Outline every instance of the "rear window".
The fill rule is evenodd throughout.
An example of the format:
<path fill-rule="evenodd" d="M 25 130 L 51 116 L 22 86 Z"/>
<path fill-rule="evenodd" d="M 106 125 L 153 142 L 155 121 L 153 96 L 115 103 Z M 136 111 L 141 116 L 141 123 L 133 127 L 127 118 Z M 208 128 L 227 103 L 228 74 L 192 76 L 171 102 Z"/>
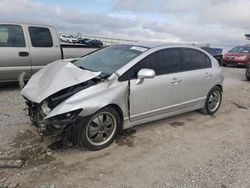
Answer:
<path fill-rule="evenodd" d="M 33 47 L 51 47 L 53 46 L 53 42 L 51 34 L 49 29 L 48 28 L 36 27 L 29 27 L 29 32 L 31 40 L 31 43 Z"/>
<path fill-rule="evenodd" d="M 237 53 L 250 53 L 250 47 L 240 46 L 236 46 L 238 47 L 235 47 L 228 52 Z"/>

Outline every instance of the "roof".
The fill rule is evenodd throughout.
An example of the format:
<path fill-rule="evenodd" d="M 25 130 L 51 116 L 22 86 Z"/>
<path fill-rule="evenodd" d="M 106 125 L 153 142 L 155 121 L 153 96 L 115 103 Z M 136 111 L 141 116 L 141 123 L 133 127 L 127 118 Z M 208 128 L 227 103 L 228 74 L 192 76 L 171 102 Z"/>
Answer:
<path fill-rule="evenodd" d="M 127 44 L 132 45 L 141 46 L 149 48 L 153 48 L 161 46 L 165 46 L 174 47 L 174 46 L 179 47 L 184 47 L 188 46 L 191 47 L 189 46 L 195 47 L 193 46 L 198 47 L 208 47 L 208 44 L 203 44 L 187 43 L 175 43 L 159 42 L 124 42 L 121 44 Z"/>
<path fill-rule="evenodd" d="M 31 26 L 46 27 L 54 27 L 54 26 L 43 24 L 30 23 L 20 22 L 0 22 L 0 24 L 5 25 L 26 25 Z"/>

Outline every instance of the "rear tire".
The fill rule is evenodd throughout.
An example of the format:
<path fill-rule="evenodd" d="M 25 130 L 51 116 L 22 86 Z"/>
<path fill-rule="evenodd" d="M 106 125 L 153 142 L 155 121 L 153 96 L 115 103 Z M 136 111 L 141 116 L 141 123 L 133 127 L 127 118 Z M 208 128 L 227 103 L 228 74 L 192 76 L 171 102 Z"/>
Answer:
<path fill-rule="evenodd" d="M 80 130 L 78 138 L 79 138 L 78 142 L 80 147 L 84 147 L 90 150 L 95 151 L 100 150 L 108 146 L 113 142 L 117 135 L 120 131 L 122 126 L 122 122 L 119 114 L 114 108 L 110 107 L 106 107 L 93 114 L 78 121 L 77 126 L 79 126 Z"/>
<path fill-rule="evenodd" d="M 249 62 L 245 65 L 246 69 L 245 74 L 247 81 L 250 81 L 250 62 Z"/>
<path fill-rule="evenodd" d="M 214 88 L 210 90 L 207 96 L 207 98 L 203 108 L 200 111 L 204 114 L 208 115 L 212 115 L 216 113 L 220 106 L 222 101 L 222 91 L 220 87 L 216 86 Z"/>
<path fill-rule="evenodd" d="M 250 81 L 250 69 L 249 64 L 246 70 L 245 74 L 247 81 Z"/>

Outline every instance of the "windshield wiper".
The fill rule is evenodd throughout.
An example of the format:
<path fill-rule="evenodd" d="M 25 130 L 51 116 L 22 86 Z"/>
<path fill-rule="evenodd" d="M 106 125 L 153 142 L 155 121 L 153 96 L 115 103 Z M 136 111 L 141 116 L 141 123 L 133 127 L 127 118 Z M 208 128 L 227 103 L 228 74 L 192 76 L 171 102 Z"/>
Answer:
<path fill-rule="evenodd" d="M 112 75 L 107 73 L 101 72 L 102 73 L 98 76 L 102 79 L 105 79 L 111 76 Z M 93 72 L 97 72 L 92 70 L 91 70 L 81 66 L 78 67 L 84 70 L 92 71 Z"/>
<path fill-rule="evenodd" d="M 87 70 L 92 71 L 84 67 L 80 66 L 78 67 L 84 70 Z"/>
<path fill-rule="evenodd" d="M 99 76 L 101 79 L 106 79 L 111 76 L 111 74 L 105 73 L 102 72 Z"/>

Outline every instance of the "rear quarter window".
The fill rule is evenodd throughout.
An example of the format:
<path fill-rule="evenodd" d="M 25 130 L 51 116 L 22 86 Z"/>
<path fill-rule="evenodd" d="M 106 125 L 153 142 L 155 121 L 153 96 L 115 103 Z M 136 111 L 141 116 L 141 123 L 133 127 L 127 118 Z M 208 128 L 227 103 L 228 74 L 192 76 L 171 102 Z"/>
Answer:
<path fill-rule="evenodd" d="M 49 29 L 48 28 L 38 27 L 29 27 L 29 32 L 31 40 L 31 43 L 33 47 L 51 47 L 53 46 L 53 42 L 51 34 Z"/>
<path fill-rule="evenodd" d="M 193 70 L 203 69 L 207 68 L 211 68 L 211 63 L 210 59 L 207 55 L 200 51 L 194 49 L 190 49 L 186 48 L 183 52 L 184 57 L 184 68 L 186 71 Z"/>

